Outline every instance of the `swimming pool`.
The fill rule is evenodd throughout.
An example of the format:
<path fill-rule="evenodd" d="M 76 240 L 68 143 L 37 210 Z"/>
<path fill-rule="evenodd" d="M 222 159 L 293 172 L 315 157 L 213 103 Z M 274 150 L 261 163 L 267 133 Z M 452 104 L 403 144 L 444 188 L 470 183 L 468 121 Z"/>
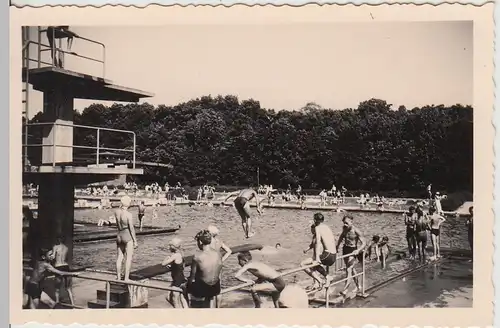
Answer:
<path fill-rule="evenodd" d="M 303 251 L 311 241 L 310 228 L 312 217 L 316 211 L 302 210 L 266 209 L 263 215 L 254 220 L 255 236 L 248 240 L 244 238 L 239 217 L 233 207 L 183 206 L 167 206 L 158 208 L 158 219 L 152 220 L 152 208 L 147 209 L 144 224 L 160 227 L 170 227 L 180 225 L 181 229 L 175 235 L 183 240 L 185 255 L 192 254 L 195 250 L 194 234 L 212 223 L 219 228 L 221 238 L 229 247 L 249 242 L 265 245 L 262 251 L 251 252 L 255 258 L 278 268 L 285 269 L 297 267 L 301 261 L 313 253 L 303 255 Z M 401 215 L 385 213 L 353 213 L 355 224 L 369 238 L 375 234 L 388 236 L 391 244 L 396 250 L 406 248 L 405 229 Z M 114 270 L 116 257 L 115 241 L 76 244 L 74 248 L 74 264 L 84 266 L 92 266 L 96 269 L 107 270 Z M 168 254 L 167 243 L 174 235 L 155 235 L 157 236 L 138 236 L 139 247 L 135 251 L 132 270 L 160 263 Z M 453 240 L 453 247 L 468 248 L 465 218 L 450 218 L 443 224 L 442 245 L 448 247 Z M 75 220 L 95 223 L 110 216 L 114 210 L 104 210 L 91 209 L 75 211 Z M 239 267 L 235 256 L 231 256 L 225 263 L 223 274 L 223 286 L 230 286 L 238 283 L 232 277 Z M 331 211 L 324 211 L 326 222 L 338 237 L 342 228 L 341 218 L 343 214 Z M 306 277 L 300 274 L 287 279 L 300 279 Z M 274 246 L 278 242 L 283 246 L 277 251 Z M 137 210 L 132 208 L 131 212 L 135 215 Z"/>

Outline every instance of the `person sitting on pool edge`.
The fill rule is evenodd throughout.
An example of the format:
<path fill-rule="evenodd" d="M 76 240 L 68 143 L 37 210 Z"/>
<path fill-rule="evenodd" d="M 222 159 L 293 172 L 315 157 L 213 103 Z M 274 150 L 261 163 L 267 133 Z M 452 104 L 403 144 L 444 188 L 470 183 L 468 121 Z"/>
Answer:
<path fill-rule="evenodd" d="M 206 230 L 201 230 L 195 237 L 199 250 L 193 257 L 190 274 L 187 285 L 187 291 L 192 297 L 190 307 L 195 308 L 209 308 L 213 307 L 213 301 L 219 295 L 221 290 L 220 277 L 222 266 L 222 260 L 221 253 L 213 249 L 211 245 L 212 239 L 210 232 Z M 219 305 L 215 303 L 215 308 Z"/>
<path fill-rule="evenodd" d="M 252 261 L 252 254 L 248 251 L 238 253 L 238 264 L 243 267 L 235 274 L 235 278 L 243 282 L 253 282 L 252 280 L 243 278 L 241 277 L 243 273 L 248 272 L 259 278 L 251 288 L 252 297 L 256 308 L 261 308 L 262 302 L 258 293 L 261 292 L 271 292 L 272 299 L 275 307 L 278 308 L 278 301 L 281 292 L 286 286 L 285 282 L 278 271 L 267 265 L 261 262 Z"/>

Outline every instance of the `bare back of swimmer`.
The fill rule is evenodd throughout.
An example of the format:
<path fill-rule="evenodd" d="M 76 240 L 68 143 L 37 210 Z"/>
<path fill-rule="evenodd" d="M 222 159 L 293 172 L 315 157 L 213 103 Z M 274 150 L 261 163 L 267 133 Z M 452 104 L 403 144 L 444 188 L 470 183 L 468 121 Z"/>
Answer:
<path fill-rule="evenodd" d="M 121 207 L 115 211 L 116 224 L 118 229 L 116 242 L 117 244 L 117 259 L 116 263 L 117 275 L 117 279 L 121 281 L 121 270 L 123 261 L 125 258 L 125 273 L 124 280 L 129 280 L 133 253 L 133 249 L 137 247 L 137 241 L 134 227 L 132 214 L 127 210 L 130 205 L 131 201 L 130 197 L 124 196 L 121 200 Z"/>

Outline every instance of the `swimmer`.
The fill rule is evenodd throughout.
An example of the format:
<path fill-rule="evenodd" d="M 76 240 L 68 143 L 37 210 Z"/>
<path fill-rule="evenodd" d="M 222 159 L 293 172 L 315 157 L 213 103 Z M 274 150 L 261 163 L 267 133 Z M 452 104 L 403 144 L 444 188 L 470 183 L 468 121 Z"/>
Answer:
<path fill-rule="evenodd" d="M 329 286 L 333 278 L 329 274 L 329 268 L 336 262 L 337 252 L 336 244 L 334 235 L 329 226 L 324 223 L 324 216 L 320 213 L 315 213 L 313 217 L 314 222 L 311 228 L 311 233 L 314 225 L 314 232 L 311 246 L 313 246 L 313 260 L 324 266 L 322 267 L 317 267 L 312 270 L 305 270 L 305 272 L 316 280 L 320 284 L 320 288 L 325 285 Z M 318 276 L 314 274 L 314 270 L 318 272 L 325 278 L 324 283 L 318 280 Z M 311 286 L 311 290 L 316 287 Z"/>
<path fill-rule="evenodd" d="M 278 301 L 281 292 L 286 286 L 286 284 L 279 272 L 266 264 L 252 260 L 252 254 L 248 251 L 238 253 L 238 263 L 242 268 L 235 274 L 235 278 L 243 282 L 253 282 L 252 280 L 243 278 L 241 277 L 243 273 L 248 272 L 257 277 L 257 280 L 251 289 L 252 297 L 256 308 L 261 308 L 262 302 L 258 293 L 261 292 L 271 292 L 271 296 L 275 307 L 278 308 Z"/>
<path fill-rule="evenodd" d="M 439 192 L 437 192 L 435 193 L 434 202 L 434 206 L 436 210 L 437 214 L 442 215 L 443 215 L 442 205 L 441 204 L 441 198 L 442 200 L 443 196 L 441 196 Z"/>
<path fill-rule="evenodd" d="M 376 235 L 375 234 L 372 238 L 372 240 L 368 246 L 367 247 L 367 251 L 365 257 L 366 259 L 371 260 L 371 258 L 373 250 L 374 248 L 375 254 L 375 258 L 377 262 L 379 261 L 380 257 L 380 251 L 379 246 L 380 240 L 380 236 Z"/>
<path fill-rule="evenodd" d="M 194 297 L 190 304 L 192 308 L 212 308 L 214 297 L 216 301 L 215 307 L 218 307 L 217 301 L 216 297 L 220 294 L 221 288 L 220 276 L 222 268 L 222 260 L 220 252 L 213 249 L 211 245 L 212 239 L 210 232 L 206 230 L 202 230 L 195 237 L 198 247 L 201 250 L 194 255 L 191 266 L 191 271 L 187 286 L 187 292 Z"/>
<path fill-rule="evenodd" d="M 97 225 L 100 226 L 108 226 L 115 225 L 116 223 L 116 218 L 114 214 L 107 219 L 108 220 L 102 219 L 99 220 Z"/>
<path fill-rule="evenodd" d="M 29 301 L 28 299 L 30 309 L 37 309 L 39 306 L 43 295 L 44 297 L 42 302 L 49 306 L 50 308 L 54 308 L 56 304 L 49 295 L 46 294 L 42 289 L 41 285 L 47 276 L 47 275 L 51 273 L 62 276 L 76 276 L 80 273 L 72 272 L 67 272 L 61 271 L 53 267 L 49 262 L 49 251 L 41 251 L 39 258 L 35 262 L 32 273 L 29 279 L 26 284 L 26 294 L 28 295 Z"/>
<path fill-rule="evenodd" d="M 417 247 L 418 257 L 421 262 L 426 262 L 426 256 L 427 234 L 427 230 L 430 229 L 428 220 L 421 209 L 418 207 L 416 211 L 417 215 L 417 219 L 415 224 L 415 228 Z"/>
<path fill-rule="evenodd" d="M 219 235 L 219 230 L 216 226 L 210 225 L 207 229 L 210 233 L 212 236 L 212 240 L 211 245 L 215 251 L 224 251 L 224 255 L 222 257 L 222 262 L 223 262 L 229 258 L 232 253 L 232 250 L 218 237 Z"/>
<path fill-rule="evenodd" d="M 444 217 L 436 212 L 436 208 L 432 207 L 429 210 L 429 214 L 428 218 L 430 222 L 431 241 L 433 246 L 433 258 L 441 258 L 440 251 L 440 225 L 447 220 Z"/>
<path fill-rule="evenodd" d="M 404 215 L 404 223 L 406 226 L 406 238 L 408 246 L 408 250 L 410 257 L 410 259 L 414 260 L 416 256 L 416 247 L 417 249 L 416 236 L 415 228 L 416 218 L 415 208 L 414 206 L 410 206 L 408 211 Z"/>
<path fill-rule="evenodd" d="M 54 268 L 65 273 L 71 270 L 67 262 L 68 254 L 68 248 L 63 242 L 63 237 L 58 237 L 55 245 L 53 246 L 52 251 L 54 259 Z M 56 276 L 56 280 L 55 299 L 56 303 L 60 303 L 60 292 L 63 287 L 66 289 L 71 305 L 74 305 L 74 300 L 72 288 L 72 280 L 70 276 Z"/>
<path fill-rule="evenodd" d="M 468 218 L 466 222 L 466 226 L 468 231 L 468 240 L 471 251 L 473 251 L 473 206 L 470 206 L 469 209 L 470 217 Z"/>
<path fill-rule="evenodd" d="M 51 51 L 51 55 L 54 65 L 57 67 L 63 68 L 63 64 L 64 54 L 61 49 L 58 49 L 54 42 L 55 39 L 60 39 L 67 38 L 67 43 L 68 51 L 70 53 L 74 37 L 78 37 L 77 34 L 69 30 L 69 26 L 49 26 L 46 31 L 46 34 Z"/>
<path fill-rule="evenodd" d="M 382 268 L 383 270 L 386 266 L 386 262 L 388 258 L 389 254 L 391 254 L 392 250 L 388 243 L 389 242 L 389 238 L 387 236 L 383 236 L 382 240 L 378 245 L 379 251 L 380 249 L 379 259 Z"/>
<path fill-rule="evenodd" d="M 280 243 L 276 243 L 275 248 L 278 250 L 282 248 L 281 244 Z"/>
<path fill-rule="evenodd" d="M 117 280 L 121 280 L 122 261 L 125 259 L 125 271 L 124 280 L 129 280 L 130 273 L 134 248 L 138 247 L 132 215 L 128 210 L 131 203 L 131 198 L 128 196 L 123 196 L 120 201 L 121 203 L 121 207 L 115 211 L 116 224 L 118 229 L 116 245 L 117 243 L 117 258 L 116 262 Z"/>
<path fill-rule="evenodd" d="M 353 217 L 350 215 L 345 215 L 342 220 L 344 224 L 343 229 L 337 244 L 337 251 L 340 247 L 340 243 L 344 242 L 343 251 L 343 255 L 349 255 L 344 260 L 346 267 L 347 280 L 346 280 L 343 291 L 340 294 L 346 297 L 348 288 L 350 285 L 352 279 L 356 286 L 354 292 L 359 294 L 360 288 L 358 277 L 354 277 L 357 273 L 354 267 L 356 259 L 360 262 L 364 260 L 363 250 L 365 249 L 366 243 L 361 231 L 353 225 Z"/>
<path fill-rule="evenodd" d="M 280 295 L 278 302 L 279 308 L 309 308 L 309 303 L 308 296 L 305 290 L 301 287 L 297 285 L 287 285 L 283 290 Z"/>
<path fill-rule="evenodd" d="M 179 238 L 175 238 L 170 241 L 168 245 L 171 255 L 166 258 L 162 263 L 162 266 L 169 266 L 171 274 L 172 282 L 171 286 L 183 289 L 185 285 L 186 281 L 184 274 L 184 262 L 183 255 L 181 251 L 181 247 L 182 243 Z M 188 308 L 187 295 L 184 293 L 170 291 L 167 301 L 175 308 Z"/>
<path fill-rule="evenodd" d="M 142 231 L 143 227 L 143 220 L 145 213 L 146 208 L 145 206 L 145 202 L 143 201 L 141 201 L 138 206 L 138 216 L 140 231 Z"/>
<path fill-rule="evenodd" d="M 243 190 L 236 192 L 231 193 L 225 198 L 224 203 L 231 197 L 236 196 L 234 200 L 234 204 L 241 218 L 243 230 L 244 230 L 245 238 L 251 238 L 255 233 L 251 231 L 252 223 L 250 215 L 250 206 L 249 201 L 255 198 L 258 213 L 262 215 L 262 210 L 260 201 L 259 201 L 257 192 L 252 189 L 243 189 Z"/>

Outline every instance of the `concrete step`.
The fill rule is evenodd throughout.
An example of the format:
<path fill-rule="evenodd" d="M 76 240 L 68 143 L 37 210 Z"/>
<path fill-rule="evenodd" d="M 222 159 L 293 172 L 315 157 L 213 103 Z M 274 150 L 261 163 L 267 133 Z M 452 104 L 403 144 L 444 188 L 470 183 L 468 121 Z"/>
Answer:
<path fill-rule="evenodd" d="M 117 289 L 111 288 L 110 293 L 110 301 L 118 303 L 123 306 L 127 304 L 128 302 L 129 295 L 128 294 L 128 290 L 124 289 Z M 100 289 L 98 290 L 97 291 L 97 300 L 101 300 L 106 301 L 106 290 Z"/>
<path fill-rule="evenodd" d="M 87 304 L 89 309 L 90 308 L 106 308 L 106 301 L 101 300 L 98 300 L 94 301 L 89 301 Z M 109 308 L 123 308 L 123 306 L 120 306 L 120 304 L 116 302 L 110 302 Z"/>

